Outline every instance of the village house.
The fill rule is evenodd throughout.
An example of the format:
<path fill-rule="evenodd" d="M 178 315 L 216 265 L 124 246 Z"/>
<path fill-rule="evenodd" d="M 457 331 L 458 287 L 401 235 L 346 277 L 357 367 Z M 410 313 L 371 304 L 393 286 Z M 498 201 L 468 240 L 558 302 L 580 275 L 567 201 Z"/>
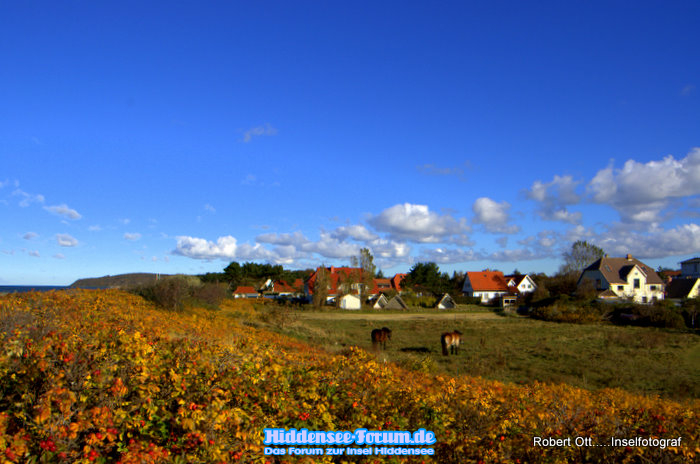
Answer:
<path fill-rule="evenodd" d="M 505 277 L 501 271 L 495 271 L 485 270 L 477 272 L 466 272 L 464 284 L 462 290 L 463 294 L 471 297 L 480 298 L 481 303 L 491 303 L 502 298 L 503 296 L 516 291 L 515 288 L 510 289 Z"/>
<path fill-rule="evenodd" d="M 259 296 L 259 292 L 252 286 L 238 286 L 233 293 L 234 298 L 256 298 Z"/>
<path fill-rule="evenodd" d="M 400 284 L 406 274 L 397 274 L 392 278 L 373 278 L 371 288 L 358 281 L 362 280 L 362 268 L 338 267 L 331 266 L 325 268 L 329 280 L 326 299 L 327 303 L 333 303 L 339 295 L 344 295 L 348 294 L 357 295 L 362 294 L 363 298 L 373 301 L 380 295 L 394 290 L 399 293 L 401 289 Z M 322 268 L 320 267 L 304 282 L 304 294 L 310 301 L 315 290 L 316 281 L 319 273 Z"/>
<path fill-rule="evenodd" d="M 629 299 L 639 303 L 651 303 L 655 301 L 664 299 L 665 284 L 653 269 L 635 258 L 628 254 L 626 257 L 617 257 L 613 258 L 605 256 L 599 259 L 587 267 L 582 273 L 577 284 L 579 286 L 592 283 L 600 298 L 609 299 Z"/>
<path fill-rule="evenodd" d="M 681 263 L 681 278 L 700 278 L 700 257 L 695 257 L 682 262 Z"/>
<path fill-rule="evenodd" d="M 516 289 L 518 293 L 522 294 L 526 293 L 530 293 L 534 292 L 537 286 L 532 278 L 528 275 L 516 274 L 504 276 L 508 286 L 510 290 Z"/>

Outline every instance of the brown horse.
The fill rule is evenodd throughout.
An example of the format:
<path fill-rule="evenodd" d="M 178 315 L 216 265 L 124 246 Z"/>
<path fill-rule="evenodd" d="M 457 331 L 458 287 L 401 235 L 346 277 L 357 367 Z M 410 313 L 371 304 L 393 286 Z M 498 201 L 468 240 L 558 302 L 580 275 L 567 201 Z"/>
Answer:
<path fill-rule="evenodd" d="M 462 333 L 458 330 L 454 330 L 456 331 L 443 333 L 441 336 L 442 353 L 446 356 L 448 355 L 448 348 L 450 349 L 449 354 L 453 354 L 457 355 L 459 347 L 461 341 L 461 337 Z"/>
<path fill-rule="evenodd" d="M 371 338 L 374 350 L 377 351 L 379 346 L 385 350 L 386 350 L 386 344 L 387 340 L 391 340 L 391 336 L 392 332 L 389 328 L 385 327 L 380 329 L 376 329 L 372 330 L 371 334 Z"/>

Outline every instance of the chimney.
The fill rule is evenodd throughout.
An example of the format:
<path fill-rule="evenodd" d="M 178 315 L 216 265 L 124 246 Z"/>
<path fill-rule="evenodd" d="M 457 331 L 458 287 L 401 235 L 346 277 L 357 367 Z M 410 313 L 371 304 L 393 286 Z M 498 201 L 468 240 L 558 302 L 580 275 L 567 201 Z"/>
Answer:
<path fill-rule="evenodd" d="M 632 256 L 631 254 L 627 254 L 626 257 L 627 260 L 630 261 L 632 260 Z"/>

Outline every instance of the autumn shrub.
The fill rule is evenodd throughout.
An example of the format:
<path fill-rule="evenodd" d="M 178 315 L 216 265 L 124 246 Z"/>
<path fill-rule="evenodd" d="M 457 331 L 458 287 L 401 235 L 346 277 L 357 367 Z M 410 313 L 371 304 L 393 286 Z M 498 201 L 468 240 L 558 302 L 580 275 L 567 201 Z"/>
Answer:
<path fill-rule="evenodd" d="M 555 322 L 581 323 L 593 323 L 601 321 L 601 313 L 598 306 L 590 304 L 580 304 L 567 297 L 560 297 L 549 302 L 549 304 L 534 306 L 529 313 L 530 317 L 536 319 Z"/>
<path fill-rule="evenodd" d="M 628 325 L 650 327 L 682 329 L 686 327 L 686 322 L 680 309 L 664 303 L 652 305 L 646 305 L 630 303 L 613 304 L 609 310 L 606 318 L 618 325 Z"/>
<path fill-rule="evenodd" d="M 225 298 L 229 296 L 228 284 L 217 282 L 207 282 L 197 286 L 191 287 L 191 297 L 195 303 L 201 303 L 210 307 L 217 308 Z"/>
<path fill-rule="evenodd" d="M 375 355 L 353 346 L 336 355 L 280 335 L 243 325 L 236 316 L 239 309 L 227 301 L 215 312 L 197 308 L 181 313 L 166 312 L 136 295 L 111 290 L 107 291 L 49 292 L 39 299 L 34 295 L 0 296 L 0 315 L 28 312 L 33 317 L 17 321 L 11 332 L 0 334 L 0 463 L 19 463 L 266 463 L 279 462 L 264 455 L 263 428 L 326 430 L 430 430 L 436 434 L 435 456 L 425 456 L 425 463 L 461 463 L 650 462 L 679 463 L 697 462 L 699 442 L 700 401 L 676 402 L 609 389 L 592 392 L 570 386 L 541 384 L 515 385 L 469 377 L 437 376 L 378 362 Z M 531 444 L 534 436 L 563 438 L 580 436 L 592 438 L 594 444 L 609 445 L 610 437 L 683 438 L 679 447 L 556 446 L 539 448 Z M 415 463 L 409 456 L 381 457 L 381 463 Z M 339 462 L 323 455 L 313 462 Z"/>
<path fill-rule="evenodd" d="M 152 284 L 138 287 L 132 291 L 137 294 L 154 303 L 164 309 L 172 311 L 182 311 L 187 304 L 204 306 L 210 309 L 217 309 L 221 303 L 229 294 L 227 285 L 219 282 L 207 282 L 203 283 L 195 276 L 176 275 L 161 279 Z"/>
<path fill-rule="evenodd" d="M 453 296 L 453 299 L 456 304 L 465 305 L 477 305 L 481 304 L 481 299 L 482 298 L 463 295 L 456 295 L 458 296 Z"/>

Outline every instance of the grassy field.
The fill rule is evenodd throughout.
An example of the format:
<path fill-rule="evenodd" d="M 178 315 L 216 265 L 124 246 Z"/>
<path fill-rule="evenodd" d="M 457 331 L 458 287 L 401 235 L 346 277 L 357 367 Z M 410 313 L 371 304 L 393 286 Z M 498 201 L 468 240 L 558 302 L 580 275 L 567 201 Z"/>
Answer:
<path fill-rule="evenodd" d="M 477 376 L 489 379 L 519 383 L 538 381 L 567 384 L 589 389 L 614 388 L 678 399 L 700 397 L 700 336 L 671 330 L 607 325 L 584 325 L 551 323 L 515 316 L 503 316 L 484 309 L 452 312 L 399 313 L 355 312 L 293 312 L 271 309 L 269 323 L 281 332 L 323 347 L 331 351 L 338 351 L 354 345 L 371 351 L 370 331 L 385 326 L 392 328 L 393 336 L 385 352 L 377 353 L 377 358 L 422 372 Z M 440 334 L 455 329 L 463 333 L 462 349 L 456 357 L 441 355 Z"/>

